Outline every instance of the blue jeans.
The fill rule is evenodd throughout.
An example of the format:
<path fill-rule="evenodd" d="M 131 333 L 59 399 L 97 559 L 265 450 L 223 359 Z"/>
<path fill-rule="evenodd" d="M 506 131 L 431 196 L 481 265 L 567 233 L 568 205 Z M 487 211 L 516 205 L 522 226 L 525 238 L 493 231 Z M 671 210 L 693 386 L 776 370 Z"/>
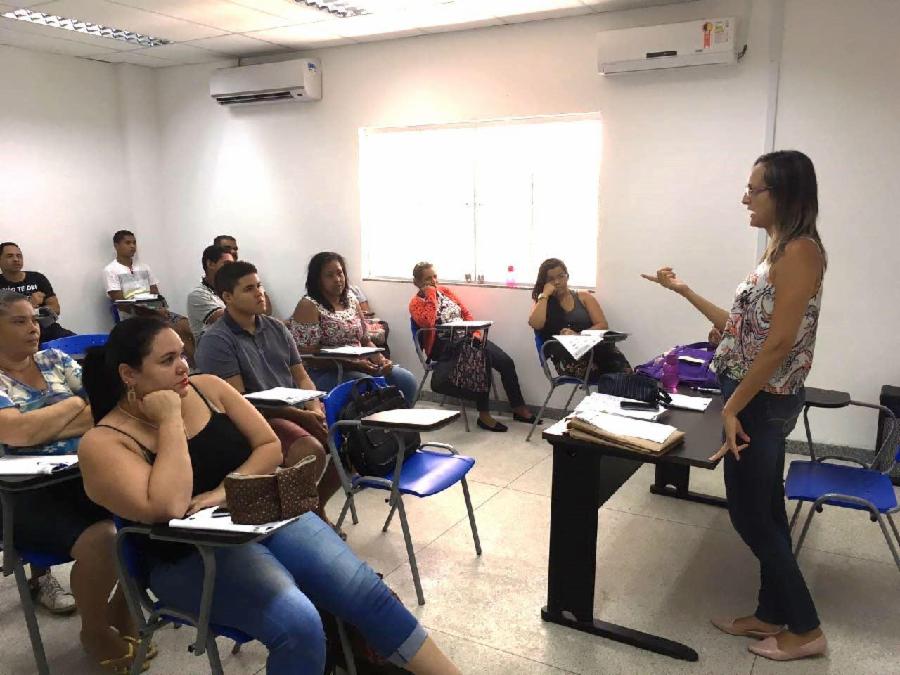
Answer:
<path fill-rule="evenodd" d="M 308 512 L 295 522 L 282 528 L 262 542 L 215 550 L 217 570 L 210 622 L 239 629 L 262 642 L 269 650 L 266 672 L 270 675 L 322 675 L 326 661 L 325 636 L 316 605 L 358 627 L 369 644 L 380 654 L 402 667 L 420 648 L 427 635 L 416 619 L 391 593 L 387 587 L 367 565 L 359 560 L 334 531 L 314 514 Z M 192 613 L 198 612 L 203 575 L 201 557 L 196 552 L 173 563 L 156 562 L 150 571 L 150 589 L 166 605 Z"/>
<path fill-rule="evenodd" d="M 786 626 L 794 633 L 805 633 L 818 627 L 820 622 L 811 596 L 793 553 L 789 524 L 785 508 L 783 478 L 785 455 L 785 440 L 794 427 L 805 400 L 803 389 L 798 394 L 778 395 L 760 391 L 737 417 L 751 441 L 738 462 L 729 452 L 724 461 L 725 488 L 732 525 L 760 562 L 760 587 L 755 617 L 767 623 Z M 720 374 L 721 391 L 726 402 L 740 383 Z"/>
<path fill-rule="evenodd" d="M 401 367 L 394 365 L 390 373 L 383 376 L 389 385 L 398 386 L 409 406 L 414 401 L 418 385 L 416 377 L 409 371 Z M 336 370 L 309 369 L 308 372 L 318 390 L 329 392 L 338 384 Z M 350 370 L 343 370 L 343 382 L 371 376 L 366 373 Z"/>

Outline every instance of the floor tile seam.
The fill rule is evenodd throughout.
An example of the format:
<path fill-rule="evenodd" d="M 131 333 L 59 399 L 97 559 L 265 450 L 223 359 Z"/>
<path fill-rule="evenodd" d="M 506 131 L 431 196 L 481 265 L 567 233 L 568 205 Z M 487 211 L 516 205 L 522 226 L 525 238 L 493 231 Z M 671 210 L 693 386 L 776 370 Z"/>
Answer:
<path fill-rule="evenodd" d="M 510 485 L 540 464 L 547 460 L 551 455 L 546 455 L 548 456 L 543 457 L 533 464 L 525 469 L 519 474 L 512 479 L 507 485 Z"/>
<path fill-rule="evenodd" d="M 462 516 L 462 517 L 432 539 L 419 549 L 414 548 L 414 552 L 418 555 L 419 552 L 427 548 L 433 544 L 440 538 L 459 525 L 464 522 L 468 522 L 468 512 Z M 509 488 L 501 488 L 476 507 L 473 503 L 473 512 L 477 513 L 479 509 L 500 494 L 503 490 Z M 499 486 L 491 486 L 495 488 Z M 476 519 L 476 527 L 477 525 L 477 517 Z"/>
<path fill-rule="evenodd" d="M 511 485 L 504 489 L 508 489 L 517 492 L 521 494 L 525 494 L 533 496 L 544 497 L 542 498 L 550 499 L 550 496 L 537 492 L 532 492 L 532 491 L 516 487 Z"/>
<path fill-rule="evenodd" d="M 564 673 L 571 675 L 578 675 L 577 671 L 572 671 L 562 667 L 502 648 L 493 645 L 473 638 L 469 636 L 456 633 L 443 628 L 439 628 L 428 626 L 424 626 L 428 631 L 440 633 L 484 647 L 513 657 L 518 658 L 540 665 L 544 665 Z"/>

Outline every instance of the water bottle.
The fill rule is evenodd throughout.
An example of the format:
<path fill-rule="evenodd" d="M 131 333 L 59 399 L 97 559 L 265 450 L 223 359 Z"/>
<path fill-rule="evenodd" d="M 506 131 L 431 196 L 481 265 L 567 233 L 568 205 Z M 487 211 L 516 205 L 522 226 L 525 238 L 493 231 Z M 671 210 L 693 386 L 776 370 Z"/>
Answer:
<path fill-rule="evenodd" d="M 665 355 L 663 365 L 661 383 L 663 389 L 669 393 L 677 393 L 677 387 L 679 382 L 678 363 L 678 358 L 675 347 Z"/>
<path fill-rule="evenodd" d="M 506 284 L 507 287 L 516 287 L 515 274 L 514 265 L 509 265 L 507 269 Z"/>

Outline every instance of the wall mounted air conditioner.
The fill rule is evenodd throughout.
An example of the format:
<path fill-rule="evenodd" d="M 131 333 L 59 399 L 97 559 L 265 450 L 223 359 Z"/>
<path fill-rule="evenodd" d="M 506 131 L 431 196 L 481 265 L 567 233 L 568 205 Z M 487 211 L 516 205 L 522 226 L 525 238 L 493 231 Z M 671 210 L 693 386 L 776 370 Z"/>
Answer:
<path fill-rule="evenodd" d="M 220 105 L 228 105 L 282 101 L 305 101 L 320 100 L 322 96 L 321 69 L 319 60 L 310 58 L 221 69 L 215 72 L 210 81 L 210 94 Z"/>
<path fill-rule="evenodd" d="M 607 74 L 717 64 L 736 64 L 736 18 L 717 18 L 678 23 L 607 31 L 599 34 L 598 67 L 600 73 Z"/>

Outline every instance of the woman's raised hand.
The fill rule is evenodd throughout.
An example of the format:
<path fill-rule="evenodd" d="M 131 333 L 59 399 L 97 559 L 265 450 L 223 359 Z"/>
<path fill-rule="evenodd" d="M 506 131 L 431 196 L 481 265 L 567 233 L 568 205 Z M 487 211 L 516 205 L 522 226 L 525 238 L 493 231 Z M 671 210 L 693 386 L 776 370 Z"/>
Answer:
<path fill-rule="evenodd" d="M 688 285 L 682 280 L 678 278 L 674 271 L 671 267 L 661 267 L 656 273 L 651 275 L 645 274 L 640 274 L 643 278 L 652 282 L 657 283 L 662 286 L 677 293 L 683 293 L 688 289 Z"/>
<path fill-rule="evenodd" d="M 550 282 L 546 282 L 542 292 L 545 296 L 549 297 L 555 294 L 556 290 L 556 286 Z"/>
<path fill-rule="evenodd" d="M 152 422 L 158 425 L 174 417 L 181 417 L 181 400 L 180 396 L 170 389 L 151 392 L 143 397 L 139 403 L 139 407 L 146 417 Z"/>

